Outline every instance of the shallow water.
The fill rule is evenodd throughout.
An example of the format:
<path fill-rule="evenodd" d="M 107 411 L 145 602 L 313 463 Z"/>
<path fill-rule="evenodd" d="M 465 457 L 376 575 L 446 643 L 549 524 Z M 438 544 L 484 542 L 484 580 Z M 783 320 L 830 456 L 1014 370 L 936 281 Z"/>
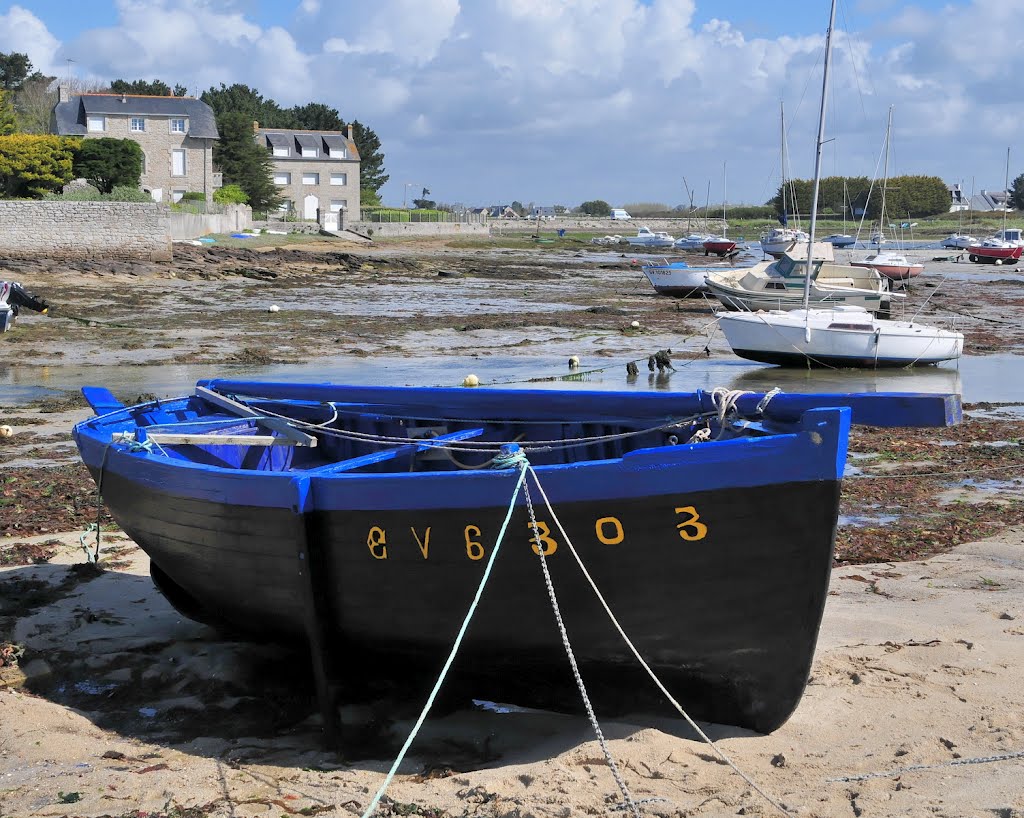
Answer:
<path fill-rule="evenodd" d="M 189 392 L 198 379 L 216 377 L 385 385 L 423 385 L 458 386 L 469 373 L 477 375 L 482 386 L 506 386 L 514 388 L 650 391 L 687 391 L 720 387 L 762 392 L 778 386 L 785 392 L 894 392 L 961 393 L 965 402 L 1024 403 L 1024 357 L 1011 354 L 961 358 L 958 368 L 947 366 L 888 371 L 838 370 L 806 371 L 760 365 L 734 358 L 699 359 L 690 363 L 676 358 L 674 373 L 649 373 L 644 366 L 639 376 L 630 380 L 625 374 L 625 358 L 586 361 L 577 374 L 570 373 L 564 356 L 526 354 L 502 356 L 438 355 L 376 359 L 341 356 L 304 363 L 257 366 L 226 365 L 76 366 L 20 367 L 11 365 L 0 367 L 0 405 L 15 406 L 43 397 L 80 389 L 84 385 L 101 385 L 126 398 L 144 394 L 166 397 Z"/>

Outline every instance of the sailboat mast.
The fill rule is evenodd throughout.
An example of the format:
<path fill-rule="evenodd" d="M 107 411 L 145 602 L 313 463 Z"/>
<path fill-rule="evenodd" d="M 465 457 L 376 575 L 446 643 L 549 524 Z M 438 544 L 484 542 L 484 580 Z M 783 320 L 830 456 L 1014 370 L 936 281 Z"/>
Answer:
<path fill-rule="evenodd" d="M 1006 241 L 1006 223 L 1007 213 L 1009 206 L 1009 183 L 1008 178 L 1010 155 L 1010 147 L 1008 146 L 1007 150 L 1006 167 L 1004 179 L 1004 196 L 1006 197 L 1003 204 L 1003 240 Z"/>
<path fill-rule="evenodd" d="M 787 191 L 786 156 L 786 138 L 784 112 L 784 101 L 780 101 L 780 157 L 781 179 L 781 201 L 783 214 L 782 227 L 788 227 L 788 212 L 786 203 Z"/>
<path fill-rule="evenodd" d="M 883 165 L 883 178 L 881 202 L 881 207 L 879 219 L 878 245 L 880 248 L 885 240 L 884 233 L 885 211 L 888 171 L 888 159 L 891 135 L 893 109 L 893 105 L 889 105 Z"/>
<path fill-rule="evenodd" d="M 727 238 L 726 204 L 727 200 L 727 161 L 723 161 L 723 166 L 723 238 Z"/>
<path fill-rule="evenodd" d="M 829 24 L 826 36 L 823 76 L 823 81 L 816 148 L 813 189 L 810 216 L 807 264 L 804 289 L 804 299 L 803 306 L 806 311 L 809 307 L 810 291 L 816 223 L 821 173 L 822 150 L 824 138 L 825 121 L 833 28 L 835 19 L 837 0 L 832 0 Z M 809 324 L 805 325 L 805 333 L 809 342 Z"/>

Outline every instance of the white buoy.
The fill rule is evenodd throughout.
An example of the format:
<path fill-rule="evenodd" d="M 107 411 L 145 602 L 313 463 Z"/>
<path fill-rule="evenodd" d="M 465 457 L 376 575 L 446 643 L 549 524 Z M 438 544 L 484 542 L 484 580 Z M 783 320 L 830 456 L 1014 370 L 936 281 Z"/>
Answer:
<path fill-rule="evenodd" d="M 574 369 L 579 368 L 580 364 L 580 360 L 578 356 L 574 355 L 568 359 L 568 364 L 570 369 Z"/>
<path fill-rule="evenodd" d="M 268 312 L 273 313 L 279 312 L 280 308 L 278 305 L 274 304 L 269 307 Z"/>
<path fill-rule="evenodd" d="M 0 425 L 0 438 L 9 438 L 13 436 L 13 432 L 12 428 L 8 425 Z"/>
<path fill-rule="evenodd" d="M 640 327 L 640 322 L 637 320 L 633 320 L 635 321 L 632 321 L 630 326 L 635 329 Z"/>
<path fill-rule="evenodd" d="M 474 374 L 468 374 L 465 378 L 463 382 L 463 386 L 468 387 L 475 387 L 479 385 L 479 378 Z"/>

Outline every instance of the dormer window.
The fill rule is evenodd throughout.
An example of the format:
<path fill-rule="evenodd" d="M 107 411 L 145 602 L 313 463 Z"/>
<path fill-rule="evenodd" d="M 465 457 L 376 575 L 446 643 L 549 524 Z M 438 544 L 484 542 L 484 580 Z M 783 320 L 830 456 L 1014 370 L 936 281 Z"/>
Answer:
<path fill-rule="evenodd" d="M 273 156 L 276 157 L 287 158 L 290 154 L 288 147 L 274 146 L 272 152 Z"/>
<path fill-rule="evenodd" d="M 347 153 L 346 149 L 338 147 L 330 147 L 328 150 L 328 154 L 330 158 L 335 159 L 343 159 L 347 158 Z"/>
<path fill-rule="evenodd" d="M 306 146 L 301 146 L 301 156 L 304 158 L 317 158 L 319 155 L 319 151 L 316 147 Z"/>
<path fill-rule="evenodd" d="M 106 130 L 105 125 L 105 116 L 88 116 L 87 121 L 87 130 L 90 132 L 102 132 Z"/>

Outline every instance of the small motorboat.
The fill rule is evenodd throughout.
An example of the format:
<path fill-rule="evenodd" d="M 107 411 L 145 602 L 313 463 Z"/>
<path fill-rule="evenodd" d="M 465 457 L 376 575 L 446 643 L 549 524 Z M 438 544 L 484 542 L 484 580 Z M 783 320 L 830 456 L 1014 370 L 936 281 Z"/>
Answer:
<path fill-rule="evenodd" d="M 702 245 L 706 254 L 714 254 L 723 257 L 736 250 L 737 246 L 737 242 L 724 237 L 712 237 L 704 241 Z"/>
<path fill-rule="evenodd" d="M 869 255 L 863 259 L 849 262 L 852 266 L 869 268 L 875 270 L 885 277 L 891 280 L 904 281 L 917 276 L 924 270 L 924 263 L 909 261 L 905 255 L 886 251 L 882 251 Z"/>
<path fill-rule="evenodd" d="M 760 245 L 763 252 L 774 257 L 779 258 L 796 243 L 808 241 L 809 237 L 807 233 L 799 229 L 784 227 L 775 227 L 760 236 Z"/>
<path fill-rule="evenodd" d="M 977 244 L 968 247 L 968 257 L 971 262 L 980 263 L 990 263 L 998 265 L 1009 264 L 1016 264 L 1024 250 L 1024 246 L 1010 243 L 994 237 L 990 237 Z"/>
<path fill-rule="evenodd" d="M 675 248 L 681 250 L 702 250 L 705 242 L 715 237 L 709 234 L 691 233 L 686 236 L 677 239 L 674 243 Z"/>
<path fill-rule="evenodd" d="M 635 236 L 627 238 L 627 242 L 631 245 L 647 247 L 657 247 L 662 248 L 674 246 L 675 238 L 666 232 L 660 231 L 651 231 L 647 226 L 640 226 Z"/>
<path fill-rule="evenodd" d="M 692 267 L 682 260 L 663 264 L 642 265 L 642 271 L 659 294 L 681 298 L 700 297 L 705 293 L 709 292 L 705 280 L 708 272 L 722 268 L 706 267 Z"/>
<path fill-rule="evenodd" d="M 844 248 L 852 246 L 855 243 L 856 239 L 848 234 L 832 234 L 822 239 L 822 241 L 827 242 L 838 248 Z"/>
<path fill-rule="evenodd" d="M 941 242 L 941 246 L 948 249 L 967 249 L 972 246 L 980 243 L 981 240 L 973 236 L 960 233 L 953 233 L 947 237 Z"/>

